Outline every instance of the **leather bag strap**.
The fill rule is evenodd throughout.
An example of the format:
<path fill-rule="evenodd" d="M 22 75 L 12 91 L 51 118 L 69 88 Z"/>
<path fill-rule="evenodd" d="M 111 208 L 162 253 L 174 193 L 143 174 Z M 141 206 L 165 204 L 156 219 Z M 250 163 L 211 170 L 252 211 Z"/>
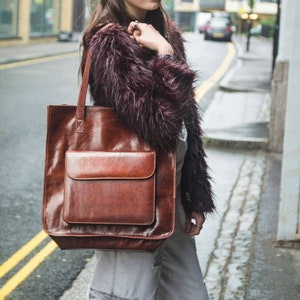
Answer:
<path fill-rule="evenodd" d="M 75 117 L 77 121 L 84 121 L 85 109 L 86 98 L 88 87 L 89 76 L 91 57 L 91 50 L 88 50 L 87 56 L 85 64 L 84 72 L 83 74 L 81 86 L 78 98 L 77 105 L 76 113 Z"/>
<path fill-rule="evenodd" d="M 87 53 L 87 54 L 84 71 L 80 90 L 77 103 L 77 107 L 75 116 L 77 123 L 77 131 L 82 131 L 79 129 L 84 121 L 85 115 L 85 110 L 86 98 L 88 87 L 89 75 L 90 69 L 91 57 L 92 53 L 90 48 Z M 101 31 L 106 29 L 114 25 L 113 23 L 108 23 L 100 29 Z"/>

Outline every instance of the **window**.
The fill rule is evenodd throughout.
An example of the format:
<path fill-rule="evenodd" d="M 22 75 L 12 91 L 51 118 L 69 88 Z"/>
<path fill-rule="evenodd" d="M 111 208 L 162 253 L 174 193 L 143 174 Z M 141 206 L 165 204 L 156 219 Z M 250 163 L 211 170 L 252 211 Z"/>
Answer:
<path fill-rule="evenodd" d="M 257 2 L 271 3 L 275 3 L 278 1 L 276 0 L 257 0 L 254 2 L 259 3 Z M 231 0 L 232 2 L 236 1 L 234 2 L 242 2 L 246 3 L 249 1 L 243 0 Z"/>
<path fill-rule="evenodd" d="M 30 36 L 42 36 L 53 35 L 58 34 L 60 25 L 59 19 L 60 13 L 60 0 L 31 0 L 31 4 L 30 27 Z"/>
<path fill-rule="evenodd" d="M 19 4 L 19 0 L 0 0 L 0 38 L 17 37 L 18 33 L 18 24 Z"/>

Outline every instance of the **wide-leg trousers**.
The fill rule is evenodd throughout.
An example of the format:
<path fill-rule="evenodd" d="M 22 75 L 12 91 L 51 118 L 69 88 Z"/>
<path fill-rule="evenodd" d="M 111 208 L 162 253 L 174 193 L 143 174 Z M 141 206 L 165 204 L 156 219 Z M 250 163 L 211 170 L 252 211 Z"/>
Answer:
<path fill-rule="evenodd" d="M 186 142 L 179 140 L 177 148 L 177 186 L 176 209 L 176 225 L 174 234 L 169 238 L 157 249 L 153 252 L 137 251 L 96 251 L 97 262 L 94 274 L 87 291 L 87 299 L 102 300 L 207 300 L 208 296 L 197 256 L 194 237 L 189 237 L 185 232 L 185 215 L 181 201 L 180 185 L 181 171 L 185 154 L 187 149 Z"/>

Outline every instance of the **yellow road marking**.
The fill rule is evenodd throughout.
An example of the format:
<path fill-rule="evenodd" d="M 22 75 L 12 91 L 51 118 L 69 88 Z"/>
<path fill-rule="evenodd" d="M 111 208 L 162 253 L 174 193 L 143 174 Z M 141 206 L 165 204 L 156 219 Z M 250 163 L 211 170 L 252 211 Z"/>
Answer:
<path fill-rule="evenodd" d="M 195 98 L 198 103 L 201 99 L 202 99 L 206 92 L 214 86 L 222 77 L 225 73 L 229 67 L 231 62 L 234 57 L 235 53 L 235 49 L 232 43 L 227 43 L 228 51 L 228 52 L 222 63 L 215 73 L 205 81 L 198 87 L 195 90 Z"/>
<path fill-rule="evenodd" d="M 47 238 L 47 235 L 43 230 L 40 232 L 15 253 L 7 260 L 0 266 L 0 278 L 1 278 L 11 270 L 21 261 L 32 251 L 44 240 Z"/>
<path fill-rule="evenodd" d="M 52 241 L 51 241 L 42 249 L 25 265 L 11 278 L 6 282 L 0 290 L 0 300 L 3 300 L 8 295 L 27 278 L 45 259 L 47 257 L 57 248 L 57 245 Z"/>
<path fill-rule="evenodd" d="M 3 70 L 15 68 L 29 65 L 34 64 L 46 62 L 53 61 L 61 59 L 74 57 L 79 56 L 79 52 L 73 52 L 69 53 L 57 55 L 46 57 L 39 58 L 26 60 L 24 61 L 17 62 L 0 65 L 0 70 Z"/>

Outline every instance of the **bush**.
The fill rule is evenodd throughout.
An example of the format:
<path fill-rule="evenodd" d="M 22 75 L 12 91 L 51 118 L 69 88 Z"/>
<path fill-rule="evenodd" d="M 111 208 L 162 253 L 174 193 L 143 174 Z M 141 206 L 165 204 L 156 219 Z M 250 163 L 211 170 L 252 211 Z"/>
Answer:
<path fill-rule="evenodd" d="M 261 20 L 260 24 L 262 25 L 262 35 L 266 37 L 273 37 L 274 35 L 275 25 L 276 21 L 276 17 L 275 16 L 271 16 Z"/>

